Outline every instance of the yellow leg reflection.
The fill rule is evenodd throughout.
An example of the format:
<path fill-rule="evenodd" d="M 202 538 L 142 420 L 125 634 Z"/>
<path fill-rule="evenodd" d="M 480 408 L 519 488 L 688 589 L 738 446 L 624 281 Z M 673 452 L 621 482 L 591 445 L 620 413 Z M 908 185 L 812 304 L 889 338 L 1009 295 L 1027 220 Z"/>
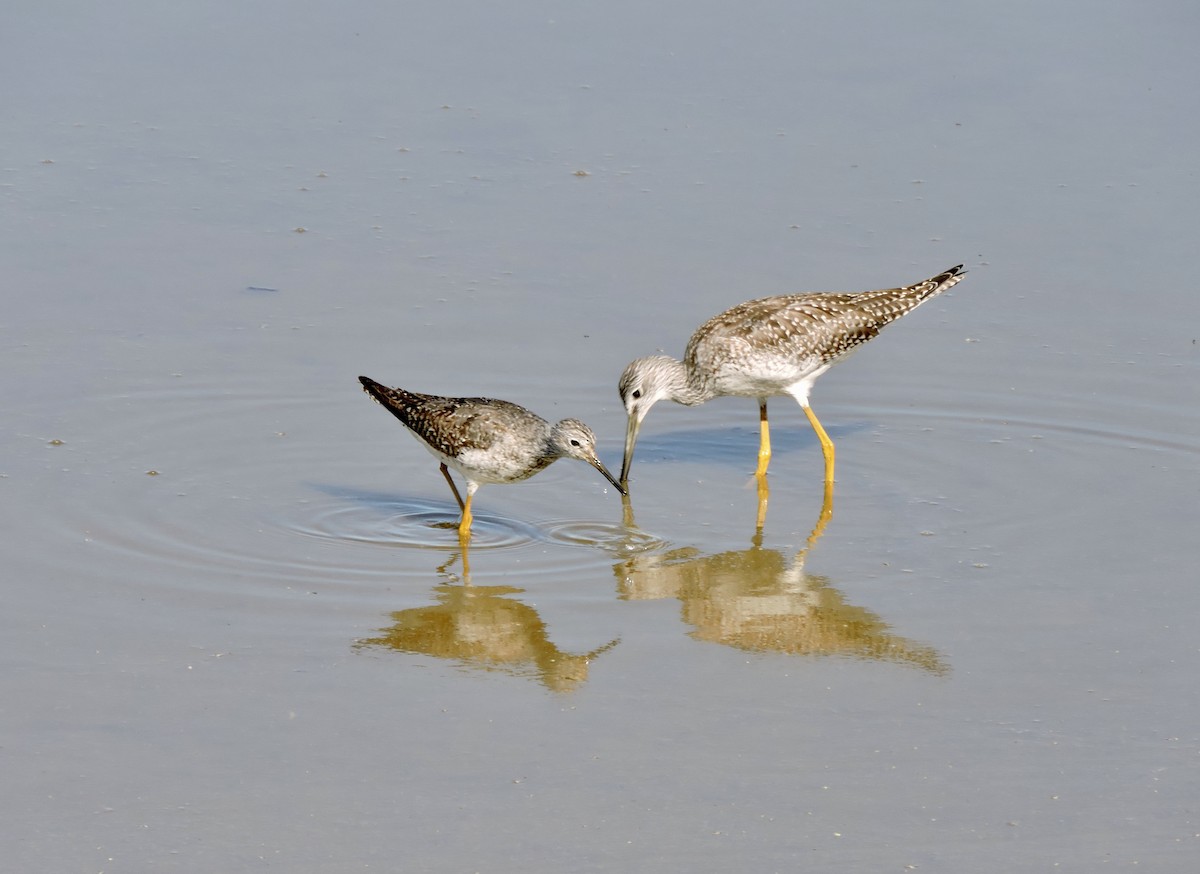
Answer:
<path fill-rule="evenodd" d="M 830 484 L 834 478 L 835 449 L 834 445 L 809 405 L 805 404 L 802 407 L 822 446 L 825 464 L 825 481 Z"/>
<path fill-rule="evenodd" d="M 823 504 L 817 522 L 807 540 L 807 544 L 804 550 L 805 553 L 814 546 L 817 541 L 823 534 L 832 516 L 833 508 L 833 482 L 832 478 L 827 478 L 824 483 Z"/>
<path fill-rule="evenodd" d="M 465 586 L 471 586 L 469 562 L 469 544 L 465 541 L 460 544 L 460 551 L 451 553 L 449 559 L 437 568 L 438 573 L 448 578 L 452 582 L 460 582 Z M 457 575 L 450 570 L 461 557 L 462 563 L 462 575 Z"/>
<path fill-rule="evenodd" d="M 471 586 L 471 579 L 469 563 L 469 539 L 461 542 L 462 554 L 462 565 L 463 569 L 462 580 L 463 585 L 467 586 Z"/>
<path fill-rule="evenodd" d="M 760 445 L 756 472 L 756 476 L 763 477 L 767 470 L 771 456 L 771 451 L 767 410 L 767 402 L 765 398 L 759 398 L 760 412 Z"/>
<path fill-rule="evenodd" d="M 824 483 L 822 507 L 816 523 L 807 540 L 807 544 L 802 553 L 811 548 L 823 534 L 832 516 L 834 483 L 832 479 L 826 479 Z M 763 475 L 757 477 L 757 500 L 756 537 L 761 538 L 766 519 L 769 497 L 769 486 L 767 477 Z"/>

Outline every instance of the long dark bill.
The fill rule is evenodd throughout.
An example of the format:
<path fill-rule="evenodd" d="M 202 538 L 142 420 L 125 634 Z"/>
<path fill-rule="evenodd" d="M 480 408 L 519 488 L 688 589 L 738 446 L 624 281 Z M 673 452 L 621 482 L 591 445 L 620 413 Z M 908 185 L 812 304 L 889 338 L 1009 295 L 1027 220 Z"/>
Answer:
<path fill-rule="evenodd" d="M 591 462 L 594 467 L 613 485 L 620 495 L 627 496 L 627 489 L 616 479 L 613 476 L 601 461 L 597 458 L 593 458 Z"/>
<path fill-rule="evenodd" d="M 628 419 L 624 455 L 620 478 L 622 484 L 627 486 L 636 442 L 640 428 L 640 421 L 636 416 L 631 414 Z"/>

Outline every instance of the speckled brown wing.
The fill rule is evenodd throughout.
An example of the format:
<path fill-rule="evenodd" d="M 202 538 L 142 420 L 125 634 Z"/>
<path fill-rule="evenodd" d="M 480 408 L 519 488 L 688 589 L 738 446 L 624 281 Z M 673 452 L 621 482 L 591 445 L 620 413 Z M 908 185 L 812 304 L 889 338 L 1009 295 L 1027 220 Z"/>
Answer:
<path fill-rule="evenodd" d="M 733 346 L 771 351 L 795 361 L 810 360 L 832 363 L 876 336 L 884 326 L 906 314 L 924 301 L 956 284 L 963 271 L 960 265 L 913 286 L 854 293 L 806 293 L 771 297 L 747 301 L 713 318 L 699 328 L 689 342 L 684 361 L 690 366 L 721 360 Z"/>
<path fill-rule="evenodd" d="M 364 390 L 395 416 L 411 431 L 439 453 L 455 458 L 466 449 L 488 450 L 507 432 L 513 429 L 515 423 L 530 422 L 545 424 L 544 420 L 522 407 L 507 401 L 485 398 L 459 398 L 428 395 L 385 386 L 366 377 L 360 377 Z"/>

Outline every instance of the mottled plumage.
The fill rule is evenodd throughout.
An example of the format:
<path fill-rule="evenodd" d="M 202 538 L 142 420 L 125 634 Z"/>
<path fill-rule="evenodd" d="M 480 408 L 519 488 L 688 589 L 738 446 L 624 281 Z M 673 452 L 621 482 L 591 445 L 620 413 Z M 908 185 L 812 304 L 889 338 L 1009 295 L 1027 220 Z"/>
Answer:
<path fill-rule="evenodd" d="M 882 328 L 929 299 L 956 285 L 965 273 L 960 265 L 912 286 L 854 293 L 804 293 L 763 298 L 742 303 L 710 319 L 692 335 L 681 361 L 660 354 L 637 359 L 624 370 L 618 388 L 629 418 L 621 480 L 627 482 L 638 431 L 647 412 L 658 400 L 667 399 L 686 405 L 697 405 L 718 396 L 746 396 L 760 399 L 760 445 L 758 475 L 765 473 L 770 456 L 766 403 L 768 397 L 787 394 L 799 401 L 823 446 L 827 482 L 833 479 L 834 447 L 809 406 L 808 397 L 814 381 L 832 365 L 878 334 Z"/>
<path fill-rule="evenodd" d="M 440 468 L 464 513 L 458 530 L 465 537 L 471 526 L 471 500 L 479 485 L 485 483 L 513 483 L 529 478 L 560 458 L 575 458 L 596 467 L 623 495 L 624 489 L 604 466 L 596 454 L 594 434 L 587 425 L 577 419 L 565 419 L 553 425 L 520 405 L 497 399 L 440 397 L 388 387 L 360 375 L 364 390 L 395 416 L 441 463 Z M 467 498 L 463 501 L 446 467 L 455 467 L 467 480 Z"/>

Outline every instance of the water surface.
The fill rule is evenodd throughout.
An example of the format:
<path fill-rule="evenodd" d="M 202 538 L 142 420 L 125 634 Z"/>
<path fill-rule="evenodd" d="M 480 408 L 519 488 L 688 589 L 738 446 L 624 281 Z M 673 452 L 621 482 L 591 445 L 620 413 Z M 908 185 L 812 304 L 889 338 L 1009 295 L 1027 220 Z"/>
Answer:
<path fill-rule="evenodd" d="M 5 301 L 0 522 L 6 531 L 3 702 L 6 852 L 20 870 L 793 871 L 1181 870 L 1197 854 L 1196 527 L 1200 480 L 1197 305 L 1189 253 L 1197 217 L 1195 12 L 1184 3 L 1142 8 L 1023 4 L 994 9 L 930 2 L 900 7 L 682 4 L 399 6 L 369 3 L 176 8 L 136 2 L 112 10 L 71 3 L 21 12 L 5 29 L 3 63 L 11 89 L 0 164 Z M 628 505 L 590 468 L 564 460 L 523 485 L 479 490 L 475 545 L 463 552 L 453 529 L 457 508 L 431 457 L 359 391 L 358 374 L 425 392 L 493 395 L 593 426 L 606 464 L 619 465 L 624 423 L 615 381 L 629 359 L 661 349 L 678 356 L 694 326 L 743 298 L 801 290 L 859 290 L 917 281 L 962 261 L 969 276 L 820 379 L 812 402 L 839 450 L 832 516 L 822 526 L 821 451 L 798 407 L 775 399 L 769 495 L 754 486 L 757 409 L 748 399 L 655 408 L 643 428 Z"/>

